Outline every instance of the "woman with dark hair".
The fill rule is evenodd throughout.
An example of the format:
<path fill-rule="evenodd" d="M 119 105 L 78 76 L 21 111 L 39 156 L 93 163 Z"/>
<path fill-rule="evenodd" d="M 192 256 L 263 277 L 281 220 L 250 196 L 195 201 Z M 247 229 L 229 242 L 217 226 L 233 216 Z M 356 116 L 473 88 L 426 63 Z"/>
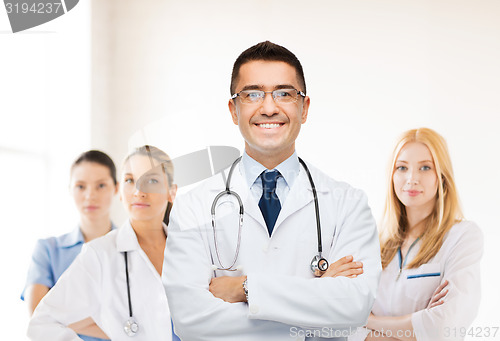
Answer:
<path fill-rule="evenodd" d="M 64 271 L 69 267 L 81 250 L 83 244 L 106 234 L 115 228 L 110 219 L 110 209 L 113 198 L 118 190 L 116 175 L 116 168 L 111 158 L 105 153 L 95 150 L 91 150 L 83 153 L 72 163 L 70 177 L 70 191 L 79 214 L 79 222 L 73 231 L 61 236 L 38 240 L 32 258 L 25 287 L 21 296 L 28 304 L 30 316 L 41 300 L 55 284 Z M 80 333 L 99 335 L 98 329 L 95 325 L 86 329 L 75 328 Z M 93 337 L 81 335 L 80 337 L 85 340 L 101 340 Z"/>
<path fill-rule="evenodd" d="M 167 208 L 171 206 L 176 194 L 177 187 L 173 182 L 173 165 L 167 154 L 157 148 L 146 145 L 135 150 L 126 158 L 120 182 L 120 198 L 128 213 L 129 218 L 122 227 L 86 244 L 80 254 L 40 304 L 33 315 L 28 330 L 28 336 L 33 340 L 78 340 L 77 336 L 71 325 L 91 318 L 102 331 L 113 340 L 124 340 L 134 335 L 140 340 L 175 340 L 171 326 L 168 304 L 161 278 L 167 233 L 167 227 L 163 222 Z"/>

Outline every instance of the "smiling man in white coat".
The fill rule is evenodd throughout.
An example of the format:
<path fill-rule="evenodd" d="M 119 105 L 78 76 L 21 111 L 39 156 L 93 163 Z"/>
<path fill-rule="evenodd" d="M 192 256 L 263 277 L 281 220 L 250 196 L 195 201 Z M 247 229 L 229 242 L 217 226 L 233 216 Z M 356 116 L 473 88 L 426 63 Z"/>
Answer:
<path fill-rule="evenodd" d="M 266 41 L 244 51 L 234 63 L 229 108 L 233 121 L 238 126 L 245 141 L 245 151 L 240 161 L 235 161 L 233 174 L 216 175 L 185 195 L 178 198 L 172 212 L 167 241 L 163 279 L 176 332 L 182 340 L 246 340 L 311 340 L 330 339 L 345 340 L 350 331 L 365 324 L 373 304 L 381 269 L 379 243 L 375 224 L 364 193 L 342 182 L 335 181 L 310 165 L 302 164 L 295 151 L 295 141 L 302 125 L 306 122 L 310 101 L 307 95 L 302 67 L 295 55 L 284 47 Z M 241 206 L 233 195 L 223 194 L 214 206 L 216 225 L 212 225 L 212 204 L 217 195 L 227 187 L 241 197 Z M 241 227 L 239 223 L 240 207 L 244 209 Z M 321 260 L 319 265 L 311 261 L 324 258 L 329 264 Z"/>

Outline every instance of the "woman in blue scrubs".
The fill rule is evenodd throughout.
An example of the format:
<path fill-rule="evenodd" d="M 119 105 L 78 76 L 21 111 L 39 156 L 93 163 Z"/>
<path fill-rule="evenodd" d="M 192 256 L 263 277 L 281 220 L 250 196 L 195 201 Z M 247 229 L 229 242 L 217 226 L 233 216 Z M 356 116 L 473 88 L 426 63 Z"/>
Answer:
<path fill-rule="evenodd" d="M 26 300 L 31 315 L 40 301 L 55 284 L 61 275 L 69 266 L 80 252 L 83 244 L 105 234 L 115 228 L 110 219 L 110 209 L 113 198 L 118 190 L 115 165 L 108 155 L 100 151 L 91 150 L 83 153 L 75 160 L 71 167 L 70 190 L 80 217 L 78 225 L 70 232 L 61 236 L 38 240 L 33 253 L 26 284 L 20 299 Z M 75 330 L 86 335 L 79 335 L 84 340 L 102 340 L 88 335 L 107 337 L 92 321 L 86 321 L 86 323 L 73 326 Z"/>

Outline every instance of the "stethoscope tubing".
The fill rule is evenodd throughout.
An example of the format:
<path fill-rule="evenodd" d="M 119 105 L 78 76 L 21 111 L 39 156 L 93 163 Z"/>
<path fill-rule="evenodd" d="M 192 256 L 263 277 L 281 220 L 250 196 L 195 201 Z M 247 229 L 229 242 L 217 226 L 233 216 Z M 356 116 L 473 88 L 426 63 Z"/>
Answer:
<path fill-rule="evenodd" d="M 237 163 L 241 160 L 241 155 L 233 163 L 230 169 L 226 183 L 226 187 L 225 190 L 218 194 L 215 198 L 212 204 L 211 210 L 212 224 L 216 254 L 218 261 L 221 266 L 218 270 L 236 271 L 236 269 L 233 269 L 238 257 L 240 248 L 242 229 L 243 224 L 244 208 L 243 203 L 239 195 L 235 192 L 230 190 L 230 183 L 234 169 Z M 219 252 L 217 237 L 216 219 L 215 216 L 216 205 L 219 199 L 225 195 L 232 195 L 236 197 L 238 201 L 239 205 L 239 219 L 238 238 L 236 251 L 234 259 L 229 267 L 225 267 L 222 263 Z"/>
<path fill-rule="evenodd" d="M 133 316 L 130 289 L 129 277 L 128 260 L 128 252 L 126 251 L 124 252 L 125 268 L 126 279 L 127 289 L 127 293 L 129 313 L 129 318 L 126 322 L 125 320 L 124 329 L 125 333 L 130 337 L 132 337 L 136 335 L 139 327 L 136 321 Z"/>
<path fill-rule="evenodd" d="M 132 318 L 133 316 L 131 300 L 130 288 L 129 281 L 128 259 L 128 252 L 126 251 L 124 252 L 125 266 L 126 277 L 127 291 L 128 301 L 129 313 L 129 317 Z"/>
<path fill-rule="evenodd" d="M 314 182 L 311 175 L 309 170 L 305 162 L 299 157 L 298 159 L 304 168 L 308 177 L 311 187 L 313 195 L 313 199 L 315 204 L 315 210 L 316 220 L 317 230 L 318 250 L 318 254 L 321 259 L 322 249 L 322 244 L 321 227 L 320 220 L 319 207 L 317 193 Z"/>
<path fill-rule="evenodd" d="M 214 266 L 214 270 L 236 271 L 238 268 L 233 268 L 238 258 L 240 247 L 243 222 L 244 210 L 243 203 L 239 195 L 235 192 L 230 190 L 230 183 L 234 169 L 242 157 L 240 156 L 232 163 L 226 182 L 226 188 L 215 197 L 212 204 L 211 209 L 212 226 L 214 238 L 214 244 L 216 252 L 216 256 L 219 263 L 220 267 Z M 239 213 L 240 217 L 239 221 L 238 238 L 235 256 L 230 266 L 226 267 L 222 264 L 218 246 L 216 227 L 216 219 L 215 215 L 216 205 L 220 198 L 225 195 L 232 195 L 236 197 L 240 206 Z M 319 208 L 317 192 L 315 186 L 312 176 L 305 162 L 299 157 L 298 159 L 300 163 L 304 168 L 311 186 L 315 208 L 315 212 L 317 232 L 318 255 L 314 257 L 311 266 L 314 273 L 314 268 L 317 268 L 320 261 L 323 261 L 328 269 L 328 261 L 322 257 L 322 241 Z"/>

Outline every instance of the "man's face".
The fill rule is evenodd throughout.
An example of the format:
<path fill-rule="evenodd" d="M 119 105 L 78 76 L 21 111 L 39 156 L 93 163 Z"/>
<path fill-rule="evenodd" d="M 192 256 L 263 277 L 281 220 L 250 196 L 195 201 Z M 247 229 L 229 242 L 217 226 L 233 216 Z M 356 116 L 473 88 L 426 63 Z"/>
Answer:
<path fill-rule="evenodd" d="M 300 97 L 296 102 L 288 103 L 276 103 L 269 92 L 261 103 L 242 103 L 239 97 L 229 101 L 229 107 L 234 123 L 238 125 L 245 142 L 246 152 L 253 158 L 262 163 L 263 160 L 273 160 L 277 162 L 275 166 L 293 154 L 295 147 L 295 141 L 299 133 L 301 125 L 306 122 L 309 104 L 309 97 Z M 299 86 L 295 69 L 290 65 L 284 62 L 274 61 L 251 61 L 241 66 L 235 90 L 236 94 L 243 90 L 256 90 L 271 91 L 279 89 L 291 88 L 303 91 Z"/>

